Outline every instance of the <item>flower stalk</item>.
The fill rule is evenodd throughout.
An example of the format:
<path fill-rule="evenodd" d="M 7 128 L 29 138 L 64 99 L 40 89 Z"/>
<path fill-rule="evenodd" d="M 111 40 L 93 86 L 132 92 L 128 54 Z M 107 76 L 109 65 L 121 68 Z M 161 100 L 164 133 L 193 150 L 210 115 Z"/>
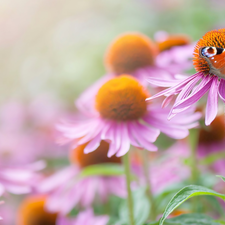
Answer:
<path fill-rule="evenodd" d="M 199 174 L 197 164 L 197 148 L 199 137 L 199 129 L 194 129 L 190 130 L 189 138 L 190 152 L 191 150 L 190 158 L 191 176 L 191 180 L 192 184 L 196 184 L 198 179 Z M 192 208 L 193 212 L 195 212 L 197 207 L 197 202 L 195 197 L 192 201 Z"/>
<path fill-rule="evenodd" d="M 150 178 L 150 168 L 149 164 L 150 160 L 149 161 L 148 155 L 146 150 L 143 150 L 142 153 L 143 163 L 143 167 L 146 183 L 146 188 L 147 186 L 146 193 L 146 194 L 148 198 L 151 208 L 150 217 L 152 221 L 156 220 L 157 216 L 156 206 L 155 203 L 152 191 L 151 183 Z"/>
<path fill-rule="evenodd" d="M 127 188 L 128 200 L 127 198 L 128 202 L 128 207 L 129 215 L 130 225 L 135 225 L 133 204 L 133 199 L 130 185 L 131 183 L 131 177 L 130 168 L 129 159 L 129 155 L 128 153 L 126 154 L 121 158 L 123 158 L 123 162 L 125 171 L 126 179 Z"/>

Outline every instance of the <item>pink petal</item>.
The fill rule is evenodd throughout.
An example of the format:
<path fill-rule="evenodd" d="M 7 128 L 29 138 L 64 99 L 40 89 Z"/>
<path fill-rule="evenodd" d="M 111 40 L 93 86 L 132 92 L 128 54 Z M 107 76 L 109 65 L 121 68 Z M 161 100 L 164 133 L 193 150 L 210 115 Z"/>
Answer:
<path fill-rule="evenodd" d="M 219 91 L 218 92 L 221 99 L 225 102 L 225 80 L 223 79 L 221 79 L 220 82 L 219 87 Z"/>
<path fill-rule="evenodd" d="M 94 138 L 93 137 L 92 141 L 90 141 L 86 147 L 85 146 L 84 153 L 87 154 L 94 151 L 99 147 L 101 140 L 101 135 L 99 134 Z"/>
<path fill-rule="evenodd" d="M 211 78 L 204 86 L 194 93 L 192 94 L 188 97 L 184 99 L 183 99 L 175 104 L 173 108 L 174 109 L 180 109 L 191 106 L 193 104 L 199 100 L 209 89 L 211 85 L 213 80 Z"/>
<path fill-rule="evenodd" d="M 218 104 L 218 77 L 214 77 L 209 93 L 207 102 L 206 111 L 205 119 L 205 123 L 207 126 L 211 124 L 211 123 L 215 118 L 217 114 Z"/>
<path fill-rule="evenodd" d="M 123 156 L 124 155 L 129 151 L 130 147 L 130 142 L 127 130 L 127 126 L 126 123 L 122 123 L 121 130 L 122 131 L 121 134 L 121 144 L 120 148 L 117 153 L 116 156 L 119 157 Z"/>
<path fill-rule="evenodd" d="M 176 92 L 181 90 L 182 88 L 186 86 L 186 84 L 190 82 L 190 81 L 198 76 L 202 75 L 201 73 L 197 73 L 184 80 L 178 84 L 173 87 L 167 89 L 160 92 L 155 95 L 148 98 L 145 100 L 151 100 L 158 97 L 165 95 L 166 97 L 166 95 L 170 95 L 176 93 Z"/>

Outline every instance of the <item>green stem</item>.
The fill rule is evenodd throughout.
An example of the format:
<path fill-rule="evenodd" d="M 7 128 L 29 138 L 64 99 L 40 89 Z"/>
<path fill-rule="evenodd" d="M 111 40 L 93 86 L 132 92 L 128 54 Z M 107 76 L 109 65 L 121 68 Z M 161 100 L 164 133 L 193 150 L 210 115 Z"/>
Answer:
<path fill-rule="evenodd" d="M 191 131 L 190 129 L 189 140 L 191 153 L 190 157 L 191 161 L 191 175 L 192 183 L 195 184 L 196 184 L 198 177 L 199 173 L 198 175 L 197 158 L 197 148 L 199 136 L 199 130 L 197 129 L 192 129 Z"/>
<path fill-rule="evenodd" d="M 149 164 L 150 160 L 149 161 L 148 155 L 146 150 L 144 150 L 142 151 L 143 165 L 144 173 L 147 186 L 147 188 L 146 193 L 151 207 L 150 218 L 154 221 L 156 220 L 157 216 L 156 206 L 155 203 L 152 191 L 151 183 L 150 178 L 150 168 Z"/>
<path fill-rule="evenodd" d="M 190 131 L 189 138 L 189 142 L 191 153 L 190 157 L 191 163 L 190 162 L 191 170 L 191 180 L 192 184 L 196 184 L 198 179 L 199 174 L 197 164 L 197 148 L 199 137 L 199 130 L 197 129 L 193 129 L 191 130 Z M 192 209 L 193 213 L 197 211 L 197 206 L 198 200 L 197 198 L 193 198 L 192 201 Z"/>
<path fill-rule="evenodd" d="M 126 180 L 127 187 L 128 199 L 128 205 L 129 215 L 130 225 L 135 225 L 133 209 L 133 200 L 130 186 L 131 180 L 130 168 L 129 159 L 129 155 L 127 152 L 127 154 L 123 156 L 123 162 L 125 170 Z"/>

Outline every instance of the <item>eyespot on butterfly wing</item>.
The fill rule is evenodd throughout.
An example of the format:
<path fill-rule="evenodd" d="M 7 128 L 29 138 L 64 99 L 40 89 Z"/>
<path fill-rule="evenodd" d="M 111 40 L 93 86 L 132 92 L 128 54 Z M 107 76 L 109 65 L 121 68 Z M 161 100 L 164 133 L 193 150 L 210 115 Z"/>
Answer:
<path fill-rule="evenodd" d="M 222 78 L 225 78 L 225 49 L 223 48 L 221 48 L 209 46 L 210 47 L 204 47 L 199 49 L 199 53 L 200 57 L 204 57 L 208 64 L 210 69 L 209 73 L 210 73 Z"/>

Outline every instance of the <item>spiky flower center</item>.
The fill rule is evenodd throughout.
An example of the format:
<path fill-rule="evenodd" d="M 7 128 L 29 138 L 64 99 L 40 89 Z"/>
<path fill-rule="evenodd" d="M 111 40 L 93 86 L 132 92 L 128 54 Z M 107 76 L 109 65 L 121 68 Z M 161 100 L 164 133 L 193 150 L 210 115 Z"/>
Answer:
<path fill-rule="evenodd" d="M 196 71 L 201 72 L 202 72 L 206 75 L 209 74 L 210 70 L 210 67 L 206 59 L 202 57 L 201 58 L 200 49 L 201 49 L 205 47 L 212 47 L 221 48 L 225 48 L 225 29 L 221 29 L 217 30 L 214 30 L 206 33 L 197 43 L 194 49 L 194 51 L 193 55 L 194 55 L 193 59 L 193 63 L 196 70 Z"/>
<path fill-rule="evenodd" d="M 179 34 L 175 35 L 169 35 L 168 37 L 161 41 L 158 41 L 157 44 L 159 48 L 159 49 L 161 52 L 167 50 L 171 49 L 173 47 L 177 46 L 181 46 L 185 45 L 190 44 L 191 40 L 190 39 L 187 35 Z"/>
<path fill-rule="evenodd" d="M 211 124 L 210 126 L 203 128 L 202 127 L 200 131 L 199 142 L 201 144 L 213 144 L 222 141 L 225 137 L 225 124 L 224 117 L 222 114 L 221 116 L 217 116 Z"/>
<path fill-rule="evenodd" d="M 86 154 L 84 154 L 84 149 L 88 143 L 86 144 L 81 145 L 71 151 L 70 155 L 70 159 L 72 162 L 73 163 L 77 164 L 82 168 L 92 165 L 106 163 L 120 163 L 121 161 L 121 159 L 119 157 L 113 156 L 109 158 L 107 155 L 109 148 L 109 143 L 108 143 L 105 141 L 101 141 L 100 146 L 94 151 L 90 153 Z"/>
<path fill-rule="evenodd" d="M 46 197 L 42 196 L 31 196 L 33 197 L 28 197 L 22 204 L 20 207 L 18 214 L 18 224 L 21 225 L 56 225 L 57 214 L 48 212 L 44 207 L 46 201 Z"/>
<path fill-rule="evenodd" d="M 153 65 L 154 64 L 154 60 L 157 54 L 157 48 L 155 44 L 146 36 L 142 34 L 134 33 L 130 33 L 132 34 L 127 34 L 122 36 L 115 40 L 109 48 L 106 57 L 106 65 L 109 70 L 119 75 L 122 74 L 131 73 L 140 68 Z"/>
<path fill-rule="evenodd" d="M 110 80 L 103 85 L 99 90 L 96 96 L 96 108 L 99 112 L 102 117 L 106 119 L 110 119 L 118 121 L 123 121 L 139 119 L 141 117 L 146 113 L 147 105 L 145 100 L 149 95 L 145 89 L 137 80 L 130 76 L 126 75 L 123 75 Z"/>

